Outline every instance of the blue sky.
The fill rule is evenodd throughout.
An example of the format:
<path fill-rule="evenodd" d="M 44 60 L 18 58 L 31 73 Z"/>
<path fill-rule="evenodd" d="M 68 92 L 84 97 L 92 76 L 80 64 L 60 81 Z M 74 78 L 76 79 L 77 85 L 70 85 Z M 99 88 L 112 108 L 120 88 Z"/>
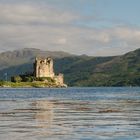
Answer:
<path fill-rule="evenodd" d="M 43 50 L 60 51 L 65 51 L 70 53 L 79 54 L 85 54 L 97 56 L 118 55 L 123 54 L 129 51 L 139 48 L 140 40 L 140 20 L 139 16 L 140 10 L 140 0 L 0 0 L 0 52 L 11 50 L 27 48 L 39 48 Z"/>
<path fill-rule="evenodd" d="M 122 24 L 135 25 L 133 26 L 138 25 L 139 27 L 140 23 L 139 13 L 140 1 L 138 0 L 99 0 L 96 4 L 97 11 L 102 15 L 100 16 L 106 19 L 106 20 L 110 20 L 110 21 L 112 20 L 117 21 L 118 19 L 118 23 L 116 23 L 116 26 L 119 22 L 119 20 Z"/>

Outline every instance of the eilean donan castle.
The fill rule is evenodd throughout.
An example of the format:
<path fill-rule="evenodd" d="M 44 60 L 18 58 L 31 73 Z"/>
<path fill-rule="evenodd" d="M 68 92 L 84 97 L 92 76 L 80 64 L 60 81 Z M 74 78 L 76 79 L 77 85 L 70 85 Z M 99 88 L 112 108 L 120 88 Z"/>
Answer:
<path fill-rule="evenodd" d="M 47 58 L 37 58 L 35 59 L 34 68 L 34 76 L 38 78 L 45 77 L 49 77 L 55 80 L 57 84 L 62 85 L 64 85 L 64 78 L 63 74 L 61 74 L 55 75 L 53 65 L 53 59 L 49 57 Z"/>

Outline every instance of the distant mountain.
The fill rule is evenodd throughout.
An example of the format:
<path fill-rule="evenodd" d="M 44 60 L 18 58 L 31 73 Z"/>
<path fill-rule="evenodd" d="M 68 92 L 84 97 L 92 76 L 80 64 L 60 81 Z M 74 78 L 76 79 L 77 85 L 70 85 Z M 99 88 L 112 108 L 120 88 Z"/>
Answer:
<path fill-rule="evenodd" d="M 75 86 L 140 86 L 140 49 L 135 50 L 137 51 L 133 51 L 121 56 L 109 57 L 98 57 L 86 59 L 79 59 L 82 61 L 79 61 L 62 72 L 65 73 L 66 79 L 69 83 L 70 85 Z"/>
<path fill-rule="evenodd" d="M 5 69 L 3 68 L 8 68 L 12 66 L 16 66 L 28 63 L 32 63 L 34 61 L 35 57 L 50 57 L 48 56 L 55 58 L 61 58 L 65 57 L 72 56 L 71 54 L 65 52 L 59 51 L 60 52 L 54 51 L 55 52 L 49 51 L 43 51 L 39 49 L 29 48 L 24 48 L 26 49 L 12 51 L 8 51 L 6 52 L 0 53 L 0 70 Z"/>
<path fill-rule="evenodd" d="M 7 52 L 0 54 L 0 75 L 1 79 L 5 79 L 7 76 L 10 77 L 13 75 L 22 74 L 26 72 L 30 72 L 33 71 L 33 66 L 32 64 L 36 56 L 41 56 L 45 57 L 50 56 L 54 58 L 54 64 L 56 73 L 60 72 L 65 74 L 65 79 L 67 84 L 71 86 L 140 86 L 140 49 L 130 52 L 124 55 L 119 56 L 107 57 L 92 57 L 84 55 L 78 56 L 63 52 L 55 52 L 43 51 L 35 49 L 23 49 L 25 50 L 11 52 Z M 5 53 L 5 55 L 6 61 L 2 61 L 5 60 L 3 57 Z"/>

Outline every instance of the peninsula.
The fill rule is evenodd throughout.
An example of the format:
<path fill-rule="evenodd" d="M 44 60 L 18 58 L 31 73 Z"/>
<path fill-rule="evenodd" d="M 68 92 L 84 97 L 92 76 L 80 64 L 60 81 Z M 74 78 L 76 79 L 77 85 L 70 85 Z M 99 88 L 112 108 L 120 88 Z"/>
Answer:
<path fill-rule="evenodd" d="M 60 73 L 57 76 L 54 72 L 53 63 L 53 59 L 51 57 L 45 58 L 40 58 L 36 57 L 33 66 L 34 69 L 32 73 L 28 73 L 21 75 L 12 76 L 11 79 L 11 81 L 4 81 L 0 82 L 0 87 L 31 87 L 35 87 L 39 88 L 44 87 L 67 87 L 66 83 L 65 85 L 64 82 L 64 75 Z"/>

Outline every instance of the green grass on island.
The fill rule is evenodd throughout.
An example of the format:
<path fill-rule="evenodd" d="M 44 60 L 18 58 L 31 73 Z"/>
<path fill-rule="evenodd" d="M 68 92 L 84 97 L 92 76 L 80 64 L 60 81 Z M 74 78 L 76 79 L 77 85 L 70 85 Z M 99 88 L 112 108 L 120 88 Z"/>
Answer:
<path fill-rule="evenodd" d="M 15 88 L 19 88 L 26 87 L 24 88 L 28 87 L 27 88 L 33 87 L 37 88 L 50 87 L 63 87 L 54 83 L 49 83 L 51 82 L 48 83 L 39 81 L 31 82 L 15 82 L 5 81 L 1 81 L 0 83 L 0 87 L 8 87 L 6 88 L 10 87 Z"/>
<path fill-rule="evenodd" d="M 53 79 L 49 77 L 44 77 L 40 78 L 32 77 L 34 76 L 26 77 L 15 76 L 11 78 L 11 81 L 0 81 L 0 87 L 8 88 L 12 87 L 10 88 L 25 88 L 23 87 L 28 88 L 32 87 L 39 88 L 43 88 L 47 87 L 51 88 L 66 87 L 65 83 L 64 85 L 59 84 L 61 83 L 55 83 L 57 82 Z"/>

